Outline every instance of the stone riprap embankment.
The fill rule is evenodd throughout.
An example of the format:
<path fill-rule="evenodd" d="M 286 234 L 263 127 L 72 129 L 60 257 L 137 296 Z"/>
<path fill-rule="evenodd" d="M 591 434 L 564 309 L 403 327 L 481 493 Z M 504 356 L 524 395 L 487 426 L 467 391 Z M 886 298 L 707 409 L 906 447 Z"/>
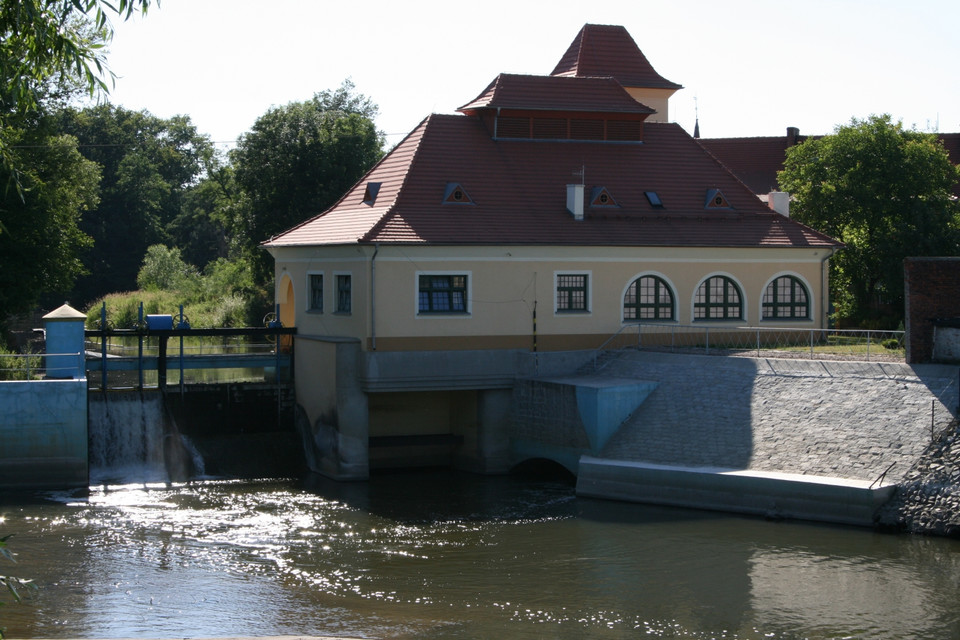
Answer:
<path fill-rule="evenodd" d="M 881 526 L 908 532 L 960 537 L 960 435 L 955 424 L 934 441 L 901 481 L 895 495 L 880 511 L 878 520 Z"/>
<path fill-rule="evenodd" d="M 594 375 L 654 381 L 659 385 L 602 449 L 601 458 L 690 467 L 714 467 L 812 475 L 900 485 L 907 491 L 926 472 L 918 466 L 933 442 L 954 427 L 958 396 L 957 366 L 837 361 L 791 360 L 683 355 L 632 351 L 624 351 L 607 360 Z M 957 474 L 938 495 L 960 496 Z M 919 524 L 921 507 L 912 501 L 914 512 L 904 511 L 902 517 Z M 887 522 L 901 517 L 895 508 L 882 510 Z M 943 508 L 960 515 L 957 500 Z"/>

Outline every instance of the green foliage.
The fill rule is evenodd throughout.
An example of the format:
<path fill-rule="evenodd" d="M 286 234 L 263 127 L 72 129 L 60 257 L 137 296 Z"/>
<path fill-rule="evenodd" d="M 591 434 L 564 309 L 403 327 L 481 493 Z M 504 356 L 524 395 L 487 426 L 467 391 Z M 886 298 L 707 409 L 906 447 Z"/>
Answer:
<path fill-rule="evenodd" d="M 377 109 L 367 97 L 353 94 L 353 84 L 346 80 L 337 91 L 318 93 L 310 100 L 271 109 L 257 120 L 250 132 L 242 136 L 231 157 L 235 170 L 235 181 L 243 193 L 230 217 L 231 231 L 243 240 L 248 256 L 252 259 L 258 281 L 265 282 L 272 279 L 272 260 L 263 251 L 254 251 L 258 245 L 272 236 L 320 213 L 333 204 L 383 156 L 384 135 L 376 130 L 373 120 Z"/>
<path fill-rule="evenodd" d="M 8 132 L 17 143 L 20 162 L 27 168 L 18 177 L 24 189 L 23 195 L 12 189 L 0 189 L 0 210 L 3 214 L 7 232 L 0 234 L 0 320 L 33 307 L 43 294 L 63 294 L 70 290 L 78 276 L 85 271 L 80 256 L 90 244 L 90 239 L 80 228 L 82 213 L 96 206 L 99 171 L 95 164 L 84 159 L 77 149 L 77 140 L 67 135 L 49 135 L 39 128 L 13 134 Z M 0 176 L 13 180 L 9 172 L 0 168 Z"/>
<path fill-rule="evenodd" d="M 20 181 L 21 174 L 32 166 L 14 151 L 16 131 L 27 125 L 32 114 L 42 111 L 52 92 L 52 86 L 74 84 L 91 95 L 108 89 L 107 81 L 114 77 L 107 67 L 105 43 L 111 40 L 113 33 L 107 14 L 112 13 L 126 20 L 137 10 L 146 13 L 151 0 L 3 0 L 0 4 L 0 135 L 0 164 L 8 180 L 23 195 L 23 185 Z"/>
<path fill-rule="evenodd" d="M 107 304 L 107 327 L 117 329 L 129 329 L 138 326 L 140 304 L 143 303 L 143 315 L 158 314 L 178 315 L 180 304 L 184 305 L 184 312 L 193 328 L 260 326 L 262 317 L 271 309 L 271 292 L 254 284 L 251 267 L 248 262 L 217 259 L 209 264 L 202 274 L 193 273 L 179 279 L 179 288 L 158 288 L 150 278 L 144 276 L 144 284 L 150 286 L 138 291 L 110 294 L 92 304 L 87 311 L 87 328 L 100 327 L 102 305 Z M 189 267 L 180 259 L 178 250 L 157 245 L 145 258 L 142 273 L 156 271 L 166 273 L 168 269 L 148 269 L 147 264 L 164 263 Z M 176 275 L 169 280 L 178 280 Z"/>
<path fill-rule="evenodd" d="M 36 585 L 29 580 L 24 579 L 11 576 L 0 575 L 0 588 L 8 592 L 15 602 L 19 602 L 23 599 L 21 593 L 28 589 L 36 589 Z M 11 536 L 0 537 L 0 556 L 9 561 L 15 563 L 14 556 L 10 553 L 7 542 Z M 3 638 L 2 629 L 0 629 L 0 638 Z M 0 606 L 5 604 L 3 600 L 0 600 Z"/>
<path fill-rule="evenodd" d="M 12 381 L 33 379 L 42 366 L 42 358 L 39 356 L 33 356 L 22 354 L 18 354 L 12 351 L 7 350 L 4 346 L 0 345 L 0 380 Z"/>
<path fill-rule="evenodd" d="M 957 203 L 951 200 L 951 190 L 960 178 L 960 173 L 934 135 L 907 130 L 886 115 L 851 121 L 849 125 L 837 127 L 833 135 L 807 141 L 788 150 L 784 169 L 779 175 L 780 188 L 792 194 L 791 214 L 798 220 L 845 243 L 846 247 L 831 259 L 831 296 L 840 319 L 862 326 L 894 326 L 903 319 L 903 259 L 909 256 L 955 256 L 960 252 L 960 232 Z"/>
<path fill-rule="evenodd" d="M 186 196 L 194 189 L 207 168 L 214 165 L 214 152 L 208 136 L 199 135 L 187 116 L 179 116 L 165 120 L 144 112 L 135 112 L 107 104 L 80 111 L 64 110 L 58 116 L 58 127 L 78 138 L 83 155 L 101 166 L 102 180 L 99 205 L 84 216 L 81 227 L 95 242 L 82 258 L 90 276 L 79 280 L 73 294 L 74 301 L 79 305 L 109 292 L 134 290 L 143 257 L 150 245 L 187 246 L 194 218 L 183 219 L 185 202 L 193 202 Z M 201 257 L 207 260 L 217 256 L 207 255 Z"/>
<path fill-rule="evenodd" d="M 149 291 L 163 289 L 185 290 L 190 288 L 191 282 L 196 276 L 196 270 L 182 260 L 180 250 L 176 248 L 170 248 L 159 244 L 148 247 L 142 266 L 137 276 L 137 283 L 140 289 Z"/>
<path fill-rule="evenodd" d="M 175 245 L 181 249 L 185 260 L 193 265 L 206 265 L 212 261 L 241 253 L 241 247 L 236 243 L 236 238 L 226 231 L 239 195 L 233 176 L 232 166 L 221 164 L 221 160 L 216 154 L 206 157 L 204 165 L 204 176 L 194 185 L 189 186 L 184 192 L 179 213 L 168 226 L 167 231 Z"/>
<path fill-rule="evenodd" d="M 179 305 L 184 302 L 182 296 L 178 291 L 156 290 L 109 294 L 89 307 L 86 313 L 87 317 L 86 326 L 92 329 L 99 328 L 101 321 L 101 308 L 105 302 L 107 310 L 107 327 L 114 329 L 132 329 L 137 327 L 139 319 L 139 306 L 142 301 L 144 308 L 144 316 L 152 314 L 165 314 L 174 315 L 178 313 Z"/>

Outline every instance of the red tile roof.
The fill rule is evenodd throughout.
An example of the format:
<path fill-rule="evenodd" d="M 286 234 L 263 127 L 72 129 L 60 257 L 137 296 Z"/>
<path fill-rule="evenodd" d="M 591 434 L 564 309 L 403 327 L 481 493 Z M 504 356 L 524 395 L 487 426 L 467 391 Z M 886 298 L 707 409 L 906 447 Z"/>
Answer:
<path fill-rule="evenodd" d="M 340 245 L 362 243 L 434 244 L 725 247 L 794 247 L 837 246 L 835 240 L 769 210 L 742 184 L 676 124 L 646 124 L 644 143 L 564 142 L 494 140 L 479 118 L 468 116 L 432 115 L 422 123 L 328 211 L 266 242 L 265 246 Z M 577 221 L 566 209 L 567 184 L 578 182 L 580 170 L 585 170 L 585 199 L 594 187 L 604 187 L 619 207 L 590 208 L 585 202 L 585 219 Z M 442 204 L 448 183 L 459 183 L 475 204 Z M 730 210 L 707 210 L 704 203 L 709 189 L 719 189 L 731 206 Z M 367 182 L 383 183 L 373 206 L 362 203 Z M 656 191 L 665 206 L 661 210 L 651 206 L 643 192 Z"/>
<path fill-rule="evenodd" d="M 947 151 L 952 163 L 956 165 L 960 163 L 960 133 L 940 133 L 942 134 L 937 134 L 944 147 Z"/>
<path fill-rule="evenodd" d="M 777 173 L 783 170 L 787 148 L 806 139 L 808 136 L 800 136 L 796 129 L 788 128 L 786 137 L 712 138 L 701 138 L 697 141 L 750 188 L 754 193 L 765 194 L 778 188 Z M 960 164 L 960 133 L 941 133 L 936 136 L 941 141 L 953 164 Z M 953 189 L 954 195 L 960 196 L 960 182 Z"/>
<path fill-rule="evenodd" d="M 588 77 L 611 76 L 617 79 L 624 87 L 682 89 L 681 85 L 672 82 L 659 75 L 648 61 L 625 28 L 621 26 L 588 24 L 583 27 L 551 74 L 553 76 L 565 76 Z"/>
<path fill-rule="evenodd" d="M 720 138 L 712 139 L 702 138 L 697 141 L 749 187 L 754 193 L 765 194 L 778 189 L 777 173 L 783 169 L 788 140 L 784 137 L 754 137 L 752 138 Z"/>
<path fill-rule="evenodd" d="M 609 112 L 643 114 L 651 114 L 656 112 L 632 98 L 618 81 L 611 77 L 581 78 L 501 74 L 476 98 L 457 110 L 469 114 L 485 108 L 519 109 L 526 110 L 582 112 Z"/>

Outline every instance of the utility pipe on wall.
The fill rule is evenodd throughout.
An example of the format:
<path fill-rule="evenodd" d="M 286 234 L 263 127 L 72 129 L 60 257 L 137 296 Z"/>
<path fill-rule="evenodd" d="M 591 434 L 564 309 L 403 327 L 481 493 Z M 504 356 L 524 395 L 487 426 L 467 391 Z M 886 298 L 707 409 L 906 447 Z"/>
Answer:
<path fill-rule="evenodd" d="M 371 321 L 371 350 L 376 351 L 376 267 L 375 263 L 379 249 L 378 243 L 374 243 L 375 250 L 371 258 L 371 285 L 370 289 L 371 293 L 370 315 Z"/>
<path fill-rule="evenodd" d="M 827 305 L 829 294 L 828 280 L 826 276 L 825 269 L 826 262 L 836 253 L 836 249 L 831 248 L 828 254 L 821 261 L 821 310 L 824 320 L 824 324 L 823 329 L 829 329 L 829 310 Z"/>

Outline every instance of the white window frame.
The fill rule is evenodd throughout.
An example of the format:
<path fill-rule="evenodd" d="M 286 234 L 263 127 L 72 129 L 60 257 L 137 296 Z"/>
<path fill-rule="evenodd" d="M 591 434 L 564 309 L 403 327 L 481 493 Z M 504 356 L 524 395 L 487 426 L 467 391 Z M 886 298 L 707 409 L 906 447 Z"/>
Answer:
<path fill-rule="evenodd" d="M 661 324 L 679 323 L 680 317 L 679 296 L 677 287 L 671 279 L 663 273 L 655 271 L 643 271 L 628 279 L 620 294 L 620 313 L 621 325 L 642 323 Z M 673 299 L 672 307 L 673 319 L 645 319 L 641 318 L 631 319 L 625 319 L 625 302 L 626 294 L 632 284 L 645 277 L 654 277 L 659 279 L 664 282 Z"/>
<path fill-rule="evenodd" d="M 730 273 L 717 271 L 710 273 L 699 280 L 693 289 L 690 299 L 690 319 L 692 324 L 715 323 L 722 323 L 726 324 L 739 323 L 749 324 L 749 305 L 747 292 L 739 278 Z M 732 281 L 737 288 L 741 297 L 740 305 L 743 318 L 696 318 L 696 299 L 697 293 L 702 285 L 714 277 L 724 277 Z"/>
<path fill-rule="evenodd" d="M 414 272 L 414 293 L 413 300 L 415 317 L 428 319 L 433 318 L 451 319 L 456 318 L 467 318 L 472 317 L 472 301 L 473 273 L 469 270 L 454 270 L 440 270 L 418 271 Z M 462 276 L 466 278 L 465 297 L 465 311 L 435 311 L 421 312 L 419 303 L 420 293 L 420 276 L 447 276 L 451 277 Z"/>
<path fill-rule="evenodd" d="M 789 271 L 783 271 L 775 274 L 766 281 L 761 290 L 758 302 L 758 317 L 761 322 L 770 323 L 813 322 L 817 313 L 815 305 L 816 301 L 812 288 L 806 278 L 795 272 Z M 794 278 L 800 282 L 806 290 L 808 299 L 807 303 L 809 316 L 805 319 L 801 318 L 770 318 L 764 317 L 764 313 L 763 302 L 767 289 L 773 282 L 782 277 L 790 277 Z"/>
<path fill-rule="evenodd" d="M 593 275 L 591 270 L 563 270 L 554 272 L 553 282 L 554 304 L 554 315 L 563 317 L 576 316 L 592 315 L 593 311 L 593 305 L 592 301 L 593 293 Z M 585 283 L 586 291 L 585 302 L 586 309 L 559 309 L 559 281 L 562 276 L 584 276 L 586 279 Z"/>

